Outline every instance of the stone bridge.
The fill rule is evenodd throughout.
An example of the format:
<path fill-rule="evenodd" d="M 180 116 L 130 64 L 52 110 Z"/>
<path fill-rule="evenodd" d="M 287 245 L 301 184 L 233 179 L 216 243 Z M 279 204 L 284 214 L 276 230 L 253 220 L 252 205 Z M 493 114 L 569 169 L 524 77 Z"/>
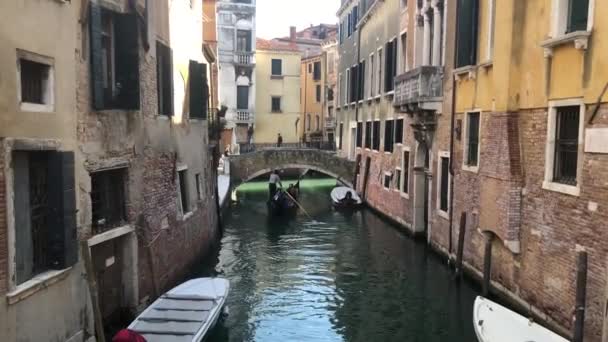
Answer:
<path fill-rule="evenodd" d="M 235 188 L 241 184 L 268 173 L 275 169 L 308 169 L 320 172 L 328 175 L 351 187 L 355 176 L 355 162 L 340 158 L 333 152 L 319 150 L 306 148 L 271 148 L 244 154 L 229 156 L 231 185 Z"/>

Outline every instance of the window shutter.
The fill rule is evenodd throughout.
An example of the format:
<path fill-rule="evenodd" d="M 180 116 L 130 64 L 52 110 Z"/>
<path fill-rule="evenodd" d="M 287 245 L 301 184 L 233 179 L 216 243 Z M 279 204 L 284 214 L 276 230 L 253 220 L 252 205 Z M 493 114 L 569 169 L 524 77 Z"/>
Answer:
<path fill-rule="evenodd" d="M 49 155 L 49 166 L 48 170 L 49 178 L 49 199 L 50 212 L 49 219 L 49 264 L 52 269 L 63 269 L 74 265 L 78 260 L 78 252 L 76 214 L 75 176 L 74 171 L 75 164 L 73 152 L 51 152 Z"/>
<path fill-rule="evenodd" d="M 116 45 L 115 44 L 116 78 L 118 95 L 116 99 L 118 107 L 122 109 L 132 110 L 136 110 L 140 109 L 140 93 L 139 70 L 138 28 L 137 23 L 137 17 L 132 14 L 115 14 L 114 34 Z"/>
<path fill-rule="evenodd" d="M 456 67 L 461 67 L 469 65 L 475 65 L 477 57 L 478 15 L 478 0 L 458 0 L 457 18 L 458 25 L 457 28 L 457 32 Z"/>
<path fill-rule="evenodd" d="M 202 86 L 203 86 L 202 90 L 203 106 L 203 110 L 202 119 L 205 120 L 207 119 L 208 110 L 209 106 L 209 89 L 207 73 L 207 66 L 205 63 L 201 64 L 200 63 L 202 70 Z"/>
<path fill-rule="evenodd" d="M 388 42 L 386 45 L 385 54 L 385 64 L 384 87 L 385 92 L 391 90 L 392 77 L 391 77 L 393 73 L 392 68 L 393 64 L 392 60 L 393 52 L 393 46 L 392 42 Z"/>
<path fill-rule="evenodd" d="M 589 6 L 589 0 L 570 0 L 569 3 L 568 33 L 576 31 L 583 31 L 587 30 L 587 25 Z"/>
<path fill-rule="evenodd" d="M 237 86 L 237 109 L 242 110 L 248 110 L 249 108 L 249 87 L 247 86 Z"/>
<path fill-rule="evenodd" d="M 394 89 L 394 78 L 397 74 L 397 61 L 398 57 L 397 52 L 398 54 L 398 48 L 397 39 L 394 39 L 392 43 L 393 54 L 392 55 L 392 71 L 391 86 L 391 90 Z"/>
<path fill-rule="evenodd" d="M 90 3 L 89 30 L 90 28 L 90 52 L 91 74 L 92 108 L 96 110 L 100 110 L 104 109 L 103 67 L 102 44 L 102 30 L 101 7 L 95 3 Z"/>
<path fill-rule="evenodd" d="M 12 161 L 14 173 L 14 195 L 13 202 L 14 204 L 15 226 L 20 228 L 15 230 L 15 252 L 16 274 L 16 283 L 20 284 L 30 279 L 32 275 L 33 267 L 33 245 L 31 228 L 29 187 L 30 189 L 29 166 L 29 160 L 27 152 L 13 152 Z"/>
<path fill-rule="evenodd" d="M 204 65 L 191 60 L 189 64 L 189 88 L 190 110 L 190 118 L 197 118 L 201 119 L 204 118 L 205 104 L 203 91 L 204 91 L 203 83 L 204 83 L 203 66 Z"/>

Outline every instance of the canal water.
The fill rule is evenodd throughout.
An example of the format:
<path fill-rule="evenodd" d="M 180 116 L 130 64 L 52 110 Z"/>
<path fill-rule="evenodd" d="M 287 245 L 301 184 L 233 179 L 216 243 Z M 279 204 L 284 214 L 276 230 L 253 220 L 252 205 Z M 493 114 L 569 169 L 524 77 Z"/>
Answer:
<path fill-rule="evenodd" d="M 478 290 L 472 283 L 455 281 L 444 261 L 428 250 L 424 244 L 402 234 L 398 229 L 369 210 L 350 213 L 337 212 L 331 208 L 329 193 L 335 184 L 334 180 L 303 180 L 301 192 L 301 202 L 308 215 L 301 209 L 294 218 L 269 218 L 266 205 L 267 183 L 248 183 L 238 189 L 238 201 L 226 213 L 221 246 L 211 267 L 212 271 L 231 280 L 231 290 L 228 300 L 229 314 L 223 319 L 210 338 L 210 342 L 241 341 L 397 341 L 402 342 L 461 341 L 465 342 L 476 341 L 472 320 L 472 305 Z M 209 269 L 201 270 L 200 274 L 209 275 Z"/>

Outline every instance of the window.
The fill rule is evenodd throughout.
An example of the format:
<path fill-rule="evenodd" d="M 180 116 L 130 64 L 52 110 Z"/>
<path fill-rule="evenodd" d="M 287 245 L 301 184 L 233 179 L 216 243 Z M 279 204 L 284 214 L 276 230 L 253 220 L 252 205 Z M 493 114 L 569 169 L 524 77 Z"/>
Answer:
<path fill-rule="evenodd" d="M 339 93 L 337 95 L 339 103 L 338 107 L 344 104 L 342 101 L 343 101 L 343 97 L 340 95 L 344 93 L 344 86 L 342 80 L 342 76 L 341 72 L 338 76 L 338 91 Z"/>
<path fill-rule="evenodd" d="M 178 180 L 179 186 L 178 190 L 179 192 L 178 196 L 179 200 L 179 207 L 182 215 L 190 212 L 190 207 L 188 189 L 188 178 L 187 180 L 188 173 L 187 169 L 178 170 Z"/>
<path fill-rule="evenodd" d="M 378 50 L 377 64 L 378 66 L 377 74 L 378 82 L 377 93 L 377 95 L 381 94 L 383 82 L 382 83 L 383 67 L 382 69 L 383 62 L 382 64 L 383 58 L 383 52 L 382 48 Z"/>
<path fill-rule="evenodd" d="M 357 30 L 358 18 L 359 13 L 358 8 L 360 7 L 356 6 L 355 5 L 352 11 L 352 19 L 353 21 L 352 26 L 352 30 L 353 32 Z"/>
<path fill-rule="evenodd" d="M 356 147 L 362 147 L 363 134 L 363 123 L 361 122 L 357 122 L 356 133 Z"/>
<path fill-rule="evenodd" d="M 385 52 L 385 73 L 384 78 L 385 82 L 384 87 L 385 92 L 389 92 L 394 90 L 394 79 L 396 75 L 396 59 L 397 53 L 396 38 L 386 44 Z"/>
<path fill-rule="evenodd" d="M 587 31 L 587 26 L 589 11 L 589 0 L 568 0 L 568 24 L 566 33 L 578 31 Z"/>
<path fill-rule="evenodd" d="M 237 51 L 242 52 L 252 52 L 252 46 L 251 31 L 247 30 L 237 30 Z"/>
<path fill-rule="evenodd" d="M 240 110 L 248 110 L 249 108 L 249 87 L 247 86 L 237 86 L 237 109 Z"/>
<path fill-rule="evenodd" d="M 191 60 L 189 64 L 189 90 L 190 118 L 203 119 L 204 121 L 207 117 L 207 112 L 209 96 L 209 88 L 207 83 L 206 64 L 199 63 Z"/>
<path fill-rule="evenodd" d="M 199 173 L 198 172 L 195 176 L 196 185 L 197 193 L 197 198 L 199 201 L 203 199 L 203 194 L 202 183 L 201 174 Z"/>
<path fill-rule="evenodd" d="M 371 121 L 367 121 L 365 124 L 365 143 L 364 147 L 370 149 L 371 149 L 372 139 L 372 123 Z"/>
<path fill-rule="evenodd" d="M 400 69 L 401 73 L 404 73 L 407 69 L 407 33 L 403 33 L 401 36 L 401 42 L 400 65 Z"/>
<path fill-rule="evenodd" d="M 570 106 L 566 107 L 561 107 L 557 109 L 556 122 L 555 147 L 555 153 L 553 177 L 553 182 L 576 186 L 577 182 L 578 151 L 579 129 L 579 120 L 580 106 Z"/>
<path fill-rule="evenodd" d="M 404 119 L 397 119 L 395 122 L 395 142 L 396 144 L 400 144 L 403 143 L 404 127 Z"/>
<path fill-rule="evenodd" d="M 126 169 L 117 169 L 115 170 L 96 172 L 91 174 L 92 229 L 94 234 L 99 234 L 109 229 L 118 227 L 124 225 L 127 221 L 126 212 L 125 191 Z"/>
<path fill-rule="evenodd" d="M 310 131 L 311 129 L 311 114 L 307 114 L 306 127 L 307 125 L 307 131 Z"/>
<path fill-rule="evenodd" d="M 394 121 L 392 120 L 386 120 L 385 123 L 384 145 L 384 151 L 387 152 L 393 152 L 394 144 Z"/>
<path fill-rule="evenodd" d="M 327 72 L 331 74 L 333 74 L 335 71 L 335 54 L 332 52 L 328 52 L 327 55 Z"/>
<path fill-rule="evenodd" d="M 480 112 L 475 112 L 467 114 L 466 141 L 465 154 L 466 152 L 466 166 L 478 166 L 479 146 L 480 124 Z"/>
<path fill-rule="evenodd" d="M 358 98 L 359 94 L 359 90 L 358 83 L 359 82 L 358 75 L 358 65 L 356 65 L 351 68 L 350 77 L 350 95 L 349 102 L 352 103 L 356 102 Z"/>
<path fill-rule="evenodd" d="M 365 75 L 366 77 L 365 70 L 365 61 L 361 61 L 358 66 L 358 78 L 359 76 L 358 82 L 357 89 L 358 87 L 357 100 L 359 100 L 360 101 L 364 99 L 365 81 Z"/>
<path fill-rule="evenodd" d="M 370 65 L 369 70 L 370 76 L 370 87 L 369 98 L 373 97 L 375 94 L 375 77 L 374 79 L 375 73 L 375 57 L 373 53 L 370 56 Z"/>
<path fill-rule="evenodd" d="M 21 109 L 29 111 L 42 111 L 49 112 L 54 110 L 54 79 L 51 64 L 53 60 L 32 55 L 31 59 L 25 58 L 26 55 L 30 57 L 27 53 L 19 51 L 19 54 L 24 56 L 18 59 L 18 67 L 20 86 L 19 92 Z"/>
<path fill-rule="evenodd" d="M 334 101 L 334 89 L 332 88 L 327 88 L 327 100 L 330 101 Z"/>
<path fill-rule="evenodd" d="M 321 74 L 322 70 L 321 66 L 321 62 L 314 62 L 314 67 L 313 80 L 318 81 L 322 80 L 321 79 Z"/>
<path fill-rule="evenodd" d="M 346 71 L 346 80 L 345 78 L 346 84 L 344 94 L 344 105 L 346 105 L 350 103 L 349 98 L 350 100 L 350 80 L 351 76 L 350 73 L 350 69 L 349 67 Z"/>
<path fill-rule="evenodd" d="M 74 173 L 74 152 L 36 152 L 14 151 L 12 157 L 14 202 L 14 241 L 15 283 L 19 285 L 39 274 L 47 271 L 64 269 L 75 264 L 78 259 L 78 250 L 76 226 L 76 203 Z"/>
<path fill-rule="evenodd" d="M 391 186 L 392 175 L 389 173 L 385 173 L 384 176 L 383 181 L 383 185 L 385 189 L 385 190 L 389 190 Z"/>
<path fill-rule="evenodd" d="M 338 147 L 341 151 L 343 144 L 343 132 L 344 124 L 341 122 L 339 126 L 339 136 Z"/>
<path fill-rule="evenodd" d="M 280 59 L 272 59 L 271 74 L 273 76 L 281 76 L 282 74 L 282 60 Z"/>
<path fill-rule="evenodd" d="M 139 59 L 137 17 L 133 14 L 121 14 L 103 9 L 97 4 L 92 3 L 90 7 L 90 31 L 92 104 L 95 110 L 114 109 L 139 110 L 140 104 Z"/>
<path fill-rule="evenodd" d="M 271 111 L 274 113 L 279 113 L 282 111 L 281 108 L 281 97 L 280 97 L 275 96 L 271 97 Z"/>
<path fill-rule="evenodd" d="M 156 42 L 157 54 L 157 85 L 158 107 L 158 114 L 169 116 L 173 115 L 173 83 L 172 60 L 172 53 L 171 49 L 160 42 Z"/>
<path fill-rule="evenodd" d="M 458 0 L 457 18 L 456 47 L 456 68 L 472 65 L 476 65 L 477 61 L 478 29 L 478 16 L 479 0 Z"/>
<path fill-rule="evenodd" d="M 495 34 L 496 16 L 496 0 L 488 0 L 489 5 L 488 6 L 488 35 L 486 59 L 487 61 L 491 61 L 493 59 L 494 45 Z"/>
<path fill-rule="evenodd" d="M 374 121 L 372 125 L 372 149 L 378 151 L 379 151 L 380 147 L 380 121 Z"/>
<path fill-rule="evenodd" d="M 444 152 L 440 152 L 439 161 L 439 175 L 438 179 L 439 181 L 438 192 L 439 190 L 438 199 L 438 208 L 440 213 L 447 214 L 449 205 L 449 183 L 450 179 L 449 170 L 449 162 L 450 160 L 449 153 Z"/>
<path fill-rule="evenodd" d="M 396 168 L 395 171 L 395 176 L 394 189 L 398 191 L 400 190 L 401 184 L 401 178 L 402 170 L 398 168 Z"/>
<path fill-rule="evenodd" d="M 312 73 L 312 64 L 310 63 L 308 63 L 308 73 Z"/>
<path fill-rule="evenodd" d="M 320 131 L 320 119 L 319 115 L 316 115 L 315 118 L 316 126 L 316 130 L 317 132 Z"/>
<path fill-rule="evenodd" d="M 404 152 L 403 150 L 402 162 L 403 178 L 402 182 L 400 186 L 402 192 L 406 194 L 409 193 L 409 171 L 410 167 L 409 163 L 410 157 L 410 152 L 409 150 L 405 150 Z"/>
<path fill-rule="evenodd" d="M 316 102 L 319 103 L 321 102 L 321 85 L 316 85 Z"/>
<path fill-rule="evenodd" d="M 349 12 L 347 22 L 348 20 L 347 27 L 347 36 L 350 38 L 353 32 L 352 21 L 352 13 L 350 13 Z"/>

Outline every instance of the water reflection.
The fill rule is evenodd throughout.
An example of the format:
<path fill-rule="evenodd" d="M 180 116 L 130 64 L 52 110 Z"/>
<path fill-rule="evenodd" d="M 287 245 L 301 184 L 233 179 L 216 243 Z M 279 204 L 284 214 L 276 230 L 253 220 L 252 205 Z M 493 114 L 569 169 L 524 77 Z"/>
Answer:
<path fill-rule="evenodd" d="M 477 290 L 468 283 L 458 284 L 451 279 L 451 274 L 440 259 L 429 253 L 425 246 L 404 236 L 372 212 L 364 211 L 348 214 L 336 212 L 330 208 L 329 191 L 331 182 L 307 181 L 302 184 L 302 203 L 312 218 L 301 212 L 294 218 L 268 218 L 263 188 L 238 192 L 240 202 L 229 211 L 225 224 L 225 231 L 215 271 L 230 279 L 232 287 L 228 302 L 230 314 L 210 338 L 212 342 L 243 341 L 475 341 L 472 325 L 472 304 Z"/>

